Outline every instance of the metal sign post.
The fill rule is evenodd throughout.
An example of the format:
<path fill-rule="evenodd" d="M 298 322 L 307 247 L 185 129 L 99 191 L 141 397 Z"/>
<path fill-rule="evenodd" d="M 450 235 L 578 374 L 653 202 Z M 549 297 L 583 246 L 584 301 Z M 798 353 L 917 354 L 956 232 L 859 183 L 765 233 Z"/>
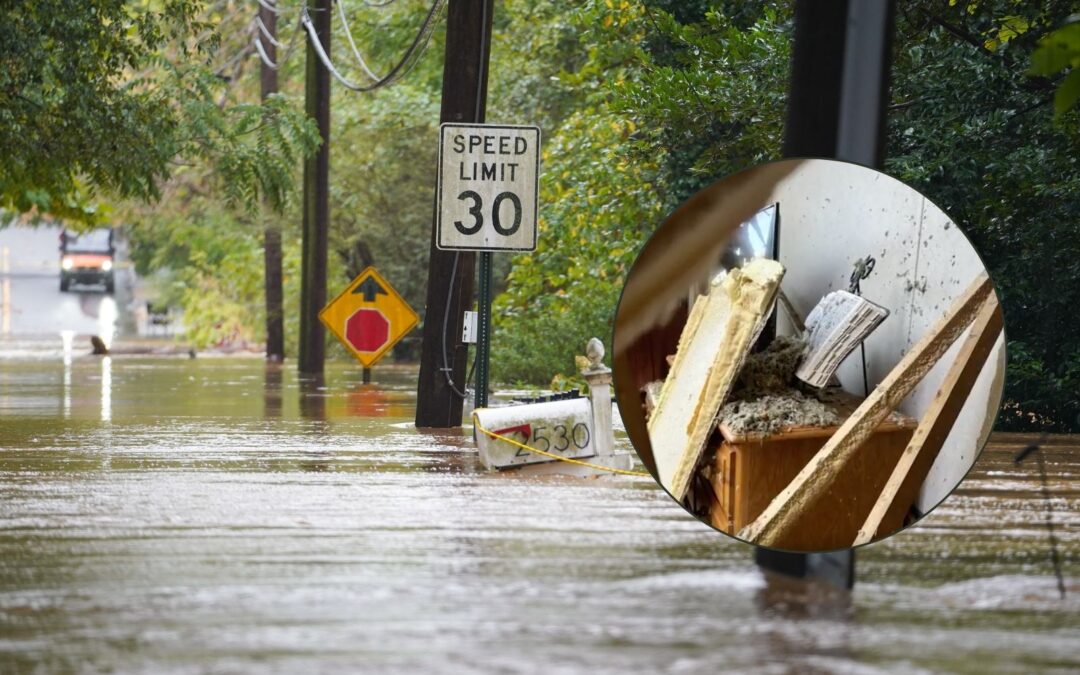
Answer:
<path fill-rule="evenodd" d="M 487 406 L 487 395 L 488 391 L 491 325 L 491 296 L 492 252 L 485 251 L 480 254 L 479 278 L 479 294 L 478 339 L 476 355 L 476 383 L 474 397 L 474 409 L 479 409 Z"/>
<path fill-rule="evenodd" d="M 533 126 L 446 123 L 441 126 L 438 168 L 436 242 L 439 250 L 480 251 L 477 347 L 475 358 L 476 384 L 474 399 L 475 408 L 486 408 L 490 368 L 492 251 L 535 251 L 537 240 L 538 189 L 540 129 Z"/>

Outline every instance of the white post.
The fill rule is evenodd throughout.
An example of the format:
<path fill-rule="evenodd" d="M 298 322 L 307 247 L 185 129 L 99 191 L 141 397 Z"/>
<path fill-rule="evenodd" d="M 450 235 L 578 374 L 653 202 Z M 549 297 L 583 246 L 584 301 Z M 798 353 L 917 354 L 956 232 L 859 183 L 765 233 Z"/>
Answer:
<path fill-rule="evenodd" d="M 592 411 L 594 437 L 593 442 L 597 457 L 605 457 L 614 455 L 614 438 L 612 420 L 611 393 L 612 371 L 602 364 L 602 360 L 605 352 L 602 342 L 596 338 L 591 338 L 586 347 L 586 353 L 589 363 L 581 372 L 589 386 L 589 395 Z"/>

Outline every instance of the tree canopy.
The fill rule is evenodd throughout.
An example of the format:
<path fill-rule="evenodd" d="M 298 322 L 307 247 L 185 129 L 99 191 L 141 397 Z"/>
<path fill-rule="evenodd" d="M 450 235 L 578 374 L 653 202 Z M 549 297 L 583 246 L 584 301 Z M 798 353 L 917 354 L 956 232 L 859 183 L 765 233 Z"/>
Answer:
<path fill-rule="evenodd" d="M 222 57 L 238 2 L 189 0 L 43 0 L 31 3 L 5 3 L 0 12 L 0 152 L 6 160 L 0 165 L 0 208 L 17 213 L 36 212 L 79 222 L 90 222 L 101 216 L 99 208 L 109 197 L 151 201 L 160 198 L 162 186 L 183 162 L 204 162 L 213 166 L 216 187 L 227 202 L 250 204 L 261 194 L 280 207 L 286 199 L 296 158 L 317 146 L 317 135 L 304 117 L 276 101 L 265 107 L 229 99 L 228 86 L 237 76 L 235 54 Z"/>

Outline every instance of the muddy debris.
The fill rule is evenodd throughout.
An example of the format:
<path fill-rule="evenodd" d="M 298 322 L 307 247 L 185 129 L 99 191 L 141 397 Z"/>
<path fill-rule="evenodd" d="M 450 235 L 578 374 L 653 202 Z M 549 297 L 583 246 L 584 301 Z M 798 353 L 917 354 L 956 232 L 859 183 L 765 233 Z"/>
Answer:
<path fill-rule="evenodd" d="M 748 356 L 732 394 L 719 413 L 719 421 L 736 434 L 757 433 L 771 433 L 784 428 L 799 426 L 829 427 L 839 424 L 843 418 L 816 391 L 808 394 L 797 388 L 795 373 L 805 351 L 805 340 L 792 336 L 778 336 L 766 349 Z"/>

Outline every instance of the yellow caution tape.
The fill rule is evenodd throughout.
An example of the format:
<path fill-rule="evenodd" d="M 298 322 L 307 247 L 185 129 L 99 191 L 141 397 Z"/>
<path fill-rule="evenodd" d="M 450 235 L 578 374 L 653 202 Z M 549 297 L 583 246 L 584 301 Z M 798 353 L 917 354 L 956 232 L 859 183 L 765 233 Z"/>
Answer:
<path fill-rule="evenodd" d="M 650 473 L 608 467 L 562 456 L 537 449 L 482 427 L 475 413 L 472 417 L 474 428 L 484 434 L 494 439 L 508 443 L 516 447 L 550 458 L 607 472 L 624 475 L 648 477 L 652 477 Z"/>

